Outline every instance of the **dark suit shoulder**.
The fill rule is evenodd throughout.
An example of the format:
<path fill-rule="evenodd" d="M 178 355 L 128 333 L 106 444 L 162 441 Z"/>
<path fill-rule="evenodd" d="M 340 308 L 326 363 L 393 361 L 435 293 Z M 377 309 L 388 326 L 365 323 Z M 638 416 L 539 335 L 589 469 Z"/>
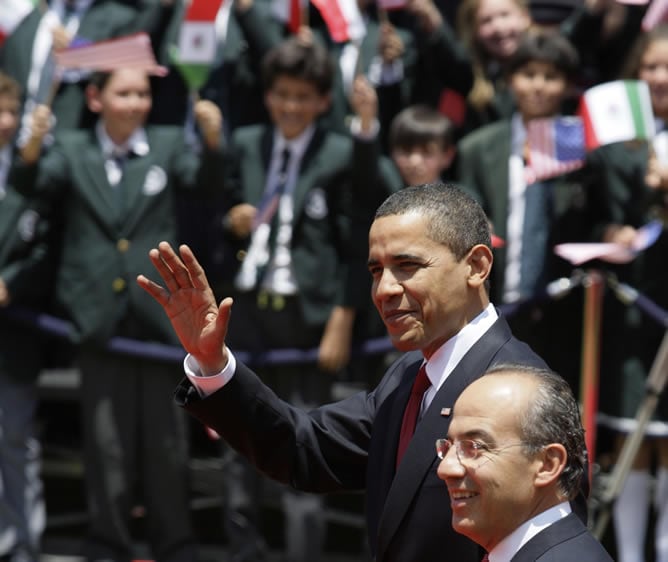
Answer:
<path fill-rule="evenodd" d="M 575 514 L 571 514 L 544 529 L 529 540 L 512 558 L 512 562 L 562 562 L 571 557 L 575 560 L 586 560 L 590 562 L 611 562 L 612 559 L 603 546 L 593 536 Z"/>

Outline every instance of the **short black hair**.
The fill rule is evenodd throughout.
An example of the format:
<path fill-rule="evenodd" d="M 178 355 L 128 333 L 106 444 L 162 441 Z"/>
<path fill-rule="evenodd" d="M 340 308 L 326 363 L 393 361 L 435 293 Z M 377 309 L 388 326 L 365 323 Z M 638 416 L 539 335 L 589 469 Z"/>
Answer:
<path fill-rule="evenodd" d="M 483 209 L 476 200 L 454 185 L 439 182 L 407 187 L 392 194 L 382 203 L 376 212 L 374 220 L 388 216 L 419 213 L 428 220 L 427 233 L 432 240 L 445 246 L 451 251 L 457 261 L 461 261 L 474 246 L 481 244 L 491 249 L 491 234 L 488 220 Z"/>
<path fill-rule="evenodd" d="M 278 77 L 285 76 L 306 81 L 314 85 L 321 95 L 328 95 L 333 87 L 334 71 L 334 65 L 323 45 L 315 41 L 308 43 L 296 36 L 292 36 L 272 48 L 265 56 L 262 63 L 262 76 L 265 90 L 270 90 Z"/>
<path fill-rule="evenodd" d="M 555 31 L 545 30 L 535 30 L 525 32 L 519 43 L 515 52 L 509 57 L 504 66 L 505 75 L 509 77 L 527 64 L 534 62 L 541 62 L 551 64 L 558 70 L 564 74 L 569 81 L 573 81 L 577 76 L 579 65 L 579 57 L 575 48 L 568 39 Z"/>
<path fill-rule="evenodd" d="M 455 137 L 455 127 L 451 120 L 436 109 L 426 105 L 413 105 L 405 108 L 396 115 L 392 121 L 389 132 L 389 145 L 392 149 L 397 148 L 406 148 L 424 145 L 433 142 L 438 142 L 445 148 L 453 146 Z"/>

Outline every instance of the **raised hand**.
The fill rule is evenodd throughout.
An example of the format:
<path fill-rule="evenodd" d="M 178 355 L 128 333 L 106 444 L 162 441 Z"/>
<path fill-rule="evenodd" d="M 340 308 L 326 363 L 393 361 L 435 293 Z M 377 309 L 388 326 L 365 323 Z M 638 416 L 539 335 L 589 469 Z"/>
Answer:
<path fill-rule="evenodd" d="M 195 357 L 204 376 L 220 372 L 226 365 L 228 360 L 225 339 L 231 311 L 232 299 L 227 297 L 218 306 L 203 269 L 188 246 L 181 245 L 177 254 L 168 242 L 161 242 L 157 248 L 150 251 L 149 256 L 164 283 L 165 288 L 142 275 L 137 276 L 137 283 L 160 304 L 169 318 L 178 337 L 186 351 Z"/>

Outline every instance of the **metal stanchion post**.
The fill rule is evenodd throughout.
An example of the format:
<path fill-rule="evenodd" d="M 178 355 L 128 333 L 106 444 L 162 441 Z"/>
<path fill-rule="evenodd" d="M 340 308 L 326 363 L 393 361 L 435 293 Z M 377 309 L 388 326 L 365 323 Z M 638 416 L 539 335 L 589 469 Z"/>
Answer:
<path fill-rule="evenodd" d="M 585 290 L 585 297 L 584 308 L 580 398 L 582 405 L 582 419 L 585 432 L 585 439 L 589 457 L 590 483 L 592 478 L 591 472 L 594 462 L 596 439 L 596 419 L 598 404 L 600 356 L 600 336 L 602 309 L 602 300 L 604 289 L 604 278 L 598 271 L 589 271 L 583 283 Z"/>

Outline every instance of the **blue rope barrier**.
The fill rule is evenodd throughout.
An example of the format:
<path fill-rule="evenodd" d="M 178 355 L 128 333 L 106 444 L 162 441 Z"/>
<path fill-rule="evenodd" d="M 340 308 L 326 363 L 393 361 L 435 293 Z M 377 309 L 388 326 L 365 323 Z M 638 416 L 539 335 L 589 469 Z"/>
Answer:
<path fill-rule="evenodd" d="M 110 339 L 107 345 L 108 350 L 117 353 L 168 361 L 181 362 L 186 355 L 182 347 L 154 342 L 147 342 L 118 336 Z M 0 309 L 0 313 L 20 321 L 34 326 L 46 334 L 63 339 L 69 339 L 75 329 L 68 321 L 22 307 L 12 305 L 4 309 Z M 249 365 L 288 364 L 315 363 L 318 357 L 318 348 L 305 350 L 297 349 L 277 349 L 256 353 L 234 350 L 235 356 L 241 361 Z M 507 304 L 502 304 L 497 307 L 503 315 L 510 317 L 522 307 L 549 299 L 556 299 L 562 297 L 580 284 L 586 275 L 578 270 L 569 278 L 560 278 L 547 285 L 545 289 L 533 298 Z M 368 339 L 352 348 L 352 356 L 375 355 L 391 351 L 395 349 L 388 337 Z"/>

